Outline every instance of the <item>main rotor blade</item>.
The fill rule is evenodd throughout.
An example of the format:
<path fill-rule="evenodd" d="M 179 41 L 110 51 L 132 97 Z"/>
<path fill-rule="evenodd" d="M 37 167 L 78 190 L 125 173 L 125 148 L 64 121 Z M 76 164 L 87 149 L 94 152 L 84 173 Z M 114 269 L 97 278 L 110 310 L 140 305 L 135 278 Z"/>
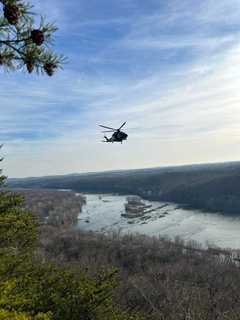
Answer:
<path fill-rule="evenodd" d="M 115 131 L 118 130 L 110 127 L 109 127 L 101 125 L 98 125 L 101 127 Z"/>
<path fill-rule="evenodd" d="M 120 128 L 117 130 L 121 130 L 121 129 L 126 123 L 125 121 Z"/>
<path fill-rule="evenodd" d="M 116 130 L 111 130 L 107 131 L 102 131 L 102 133 L 111 133 L 115 131 Z"/>

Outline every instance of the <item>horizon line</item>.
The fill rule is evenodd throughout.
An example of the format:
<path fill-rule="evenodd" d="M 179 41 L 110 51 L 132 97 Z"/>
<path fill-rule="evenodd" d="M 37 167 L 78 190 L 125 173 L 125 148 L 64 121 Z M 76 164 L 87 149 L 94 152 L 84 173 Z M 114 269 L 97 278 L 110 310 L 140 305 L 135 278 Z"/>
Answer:
<path fill-rule="evenodd" d="M 106 170 L 98 171 L 94 171 L 80 172 L 60 174 L 52 174 L 40 176 L 28 176 L 16 178 L 16 177 L 7 178 L 7 180 L 31 179 L 43 178 L 60 177 L 78 175 L 84 175 L 110 173 L 124 172 L 137 171 L 145 170 L 164 169 L 169 169 L 180 168 L 196 166 L 212 166 L 217 165 L 230 164 L 239 163 L 240 161 L 240 160 L 234 160 L 232 161 L 224 161 L 216 162 L 194 163 L 190 163 L 175 165 L 166 165 L 151 167 L 146 167 L 127 169 Z"/>

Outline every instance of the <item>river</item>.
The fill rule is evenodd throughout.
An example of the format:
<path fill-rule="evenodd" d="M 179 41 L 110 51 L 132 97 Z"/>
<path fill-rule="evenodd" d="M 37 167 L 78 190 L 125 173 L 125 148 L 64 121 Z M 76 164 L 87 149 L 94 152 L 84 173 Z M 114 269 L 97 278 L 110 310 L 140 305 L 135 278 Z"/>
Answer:
<path fill-rule="evenodd" d="M 123 233 L 139 233 L 158 236 L 166 236 L 173 239 L 177 236 L 185 240 L 193 240 L 201 243 L 204 247 L 207 245 L 216 246 L 222 248 L 240 249 L 240 218 L 225 216 L 219 214 L 207 213 L 194 210 L 181 209 L 178 205 L 167 203 L 143 200 L 148 205 L 152 205 L 153 211 L 144 217 L 132 218 L 131 219 L 122 217 L 121 214 L 125 212 L 124 204 L 126 203 L 126 196 L 114 195 L 108 195 L 86 194 L 87 203 L 83 207 L 82 211 L 79 216 L 77 228 L 88 231 L 95 231 L 104 233 L 108 233 L 114 231 L 119 231 Z"/>

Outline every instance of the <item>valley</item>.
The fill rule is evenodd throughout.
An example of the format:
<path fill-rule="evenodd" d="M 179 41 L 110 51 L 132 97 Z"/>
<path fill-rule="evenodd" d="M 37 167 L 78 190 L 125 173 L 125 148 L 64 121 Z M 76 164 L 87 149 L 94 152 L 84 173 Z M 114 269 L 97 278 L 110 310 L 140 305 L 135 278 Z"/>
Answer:
<path fill-rule="evenodd" d="M 137 195 L 150 201 L 154 201 L 173 202 L 192 209 L 197 209 L 208 212 L 220 212 L 225 215 L 236 216 L 240 215 L 240 162 L 228 162 L 221 163 L 172 167 L 168 167 L 145 169 L 102 172 L 96 173 L 74 174 L 59 176 L 53 176 L 17 179 L 9 179 L 9 186 L 16 188 L 68 189 L 80 193 L 116 193 L 122 195 Z"/>

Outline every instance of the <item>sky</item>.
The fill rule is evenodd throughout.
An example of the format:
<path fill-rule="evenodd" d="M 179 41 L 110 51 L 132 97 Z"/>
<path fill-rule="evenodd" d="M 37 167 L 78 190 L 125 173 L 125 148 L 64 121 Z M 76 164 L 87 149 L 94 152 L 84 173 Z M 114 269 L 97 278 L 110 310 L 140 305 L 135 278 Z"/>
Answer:
<path fill-rule="evenodd" d="M 67 56 L 68 63 L 52 77 L 32 75 L 23 72 L 9 73 L 0 70 L 0 139 L 3 144 L 2 154 L 5 158 L 3 166 L 4 173 L 10 177 L 23 177 L 164 166 L 197 163 L 219 162 L 240 160 L 240 0 L 167 0 L 32 0 L 35 12 L 46 15 L 47 19 L 56 23 L 59 29 L 55 34 L 54 50 Z M 129 135 L 128 141 L 121 144 L 113 144 L 101 143 L 103 135 L 98 125 L 102 124 L 113 127 L 119 127 L 124 121 L 128 122 L 124 128 Z"/>

